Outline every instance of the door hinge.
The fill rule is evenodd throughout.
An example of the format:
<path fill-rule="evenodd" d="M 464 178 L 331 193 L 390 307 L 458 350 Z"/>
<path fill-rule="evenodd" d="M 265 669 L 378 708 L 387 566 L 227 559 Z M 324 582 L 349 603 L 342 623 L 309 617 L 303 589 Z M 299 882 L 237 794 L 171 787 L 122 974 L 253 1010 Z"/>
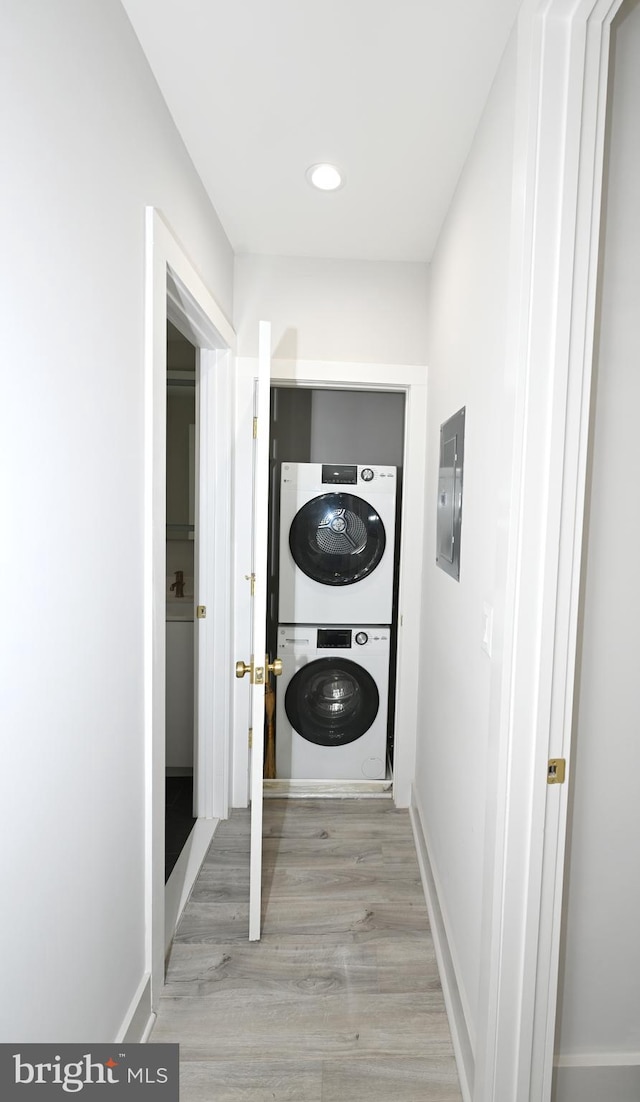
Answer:
<path fill-rule="evenodd" d="M 256 576 L 253 572 L 250 577 L 250 594 L 252 597 L 255 596 L 255 590 Z"/>
<path fill-rule="evenodd" d="M 196 615 L 198 619 L 206 618 L 206 605 L 198 605 L 196 611 Z"/>
<path fill-rule="evenodd" d="M 249 727 L 248 734 L 248 743 L 249 749 L 252 749 L 253 745 L 253 729 Z"/>
<path fill-rule="evenodd" d="M 562 784 L 565 782 L 566 760 L 561 758 L 556 759 L 549 759 L 548 763 L 547 784 Z"/>
<path fill-rule="evenodd" d="M 253 418 L 253 438 L 256 439 L 258 434 L 258 419 L 255 415 Z"/>

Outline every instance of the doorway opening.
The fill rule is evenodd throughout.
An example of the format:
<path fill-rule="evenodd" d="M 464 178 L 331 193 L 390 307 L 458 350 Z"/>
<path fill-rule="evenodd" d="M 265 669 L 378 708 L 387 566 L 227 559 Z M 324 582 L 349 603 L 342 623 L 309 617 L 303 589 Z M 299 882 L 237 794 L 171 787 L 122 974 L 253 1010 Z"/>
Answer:
<path fill-rule="evenodd" d="M 232 647 L 231 589 L 232 555 L 231 522 L 232 424 L 235 333 L 160 212 L 149 206 L 146 211 L 145 356 L 146 371 L 145 476 L 145 766 L 147 983 L 140 1001 L 149 1001 L 149 1013 L 156 1005 L 163 985 L 166 952 L 219 819 L 227 816 L 229 797 L 231 688 L 224 659 Z M 167 599 L 176 576 L 167 579 L 167 320 L 185 337 L 195 349 L 195 451 L 194 532 L 193 602 L 197 614 L 193 621 L 194 643 L 194 811 L 197 818 L 169 878 L 165 883 L 166 689 Z"/>
<path fill-rule="evenodd" d="M 196 478 L 196 348 L 171 322 L 167 322 L 166 534 L 166 667 L 165 690 L 166 697 L 165 814 L 165 883 L 172 872 L 196 821 L 194 810 L 194 743 L 195 655 L 194 610 L 196 545 L 198 537 L 195 512 Z"/>
<path fill-rule="evenodd" d="M 401 391 L 275 385 L 271 393 L 271 426 L 267 651 L 284 662 L 283 676 L 276 681 L 275 752 L 267 756 L 265 795 L 314 795 L 332 790 L 391 795 L 393 779 L 399 576 L 405 424 L 405 394 Z M 322 532 L 318 529 L 313 546 L 300 549 L 301 574 L 296 579 L 297 549 L 290 546 L 293 530 L 305 524 L 304 511 L 313 510 L 315 501 L 329 503 L 329 495 L 342 505 L 353 503 L 333 521 L 338 527 L 351 519 L 354 531 L 330 532 L 329 581 L 323 577 L 323 564 L 306 561 L 320 550 Z M 298 504 L 289 503 L 288 472 L 305 479 L 317 476 L 318 490 L 293 520 Z M 369 555 L 358 543 L 380 544 L 371 562 L 363 562 L 362 572 L 353 573 L 346 564 Z M 311 715 L 307 673 L 313 678 L 317 666 L 317 714 Z M 346 541 L 340 558 L 345 572 L 338 585 L 335 581 L 339 540 Z M 359 600 L 358 580 L 366 577 L 367 590 L 366 600 Z M 345 485 L 321 484 L 331 477 Z M 295 699 L 299 682 L 304 701 Z"/>

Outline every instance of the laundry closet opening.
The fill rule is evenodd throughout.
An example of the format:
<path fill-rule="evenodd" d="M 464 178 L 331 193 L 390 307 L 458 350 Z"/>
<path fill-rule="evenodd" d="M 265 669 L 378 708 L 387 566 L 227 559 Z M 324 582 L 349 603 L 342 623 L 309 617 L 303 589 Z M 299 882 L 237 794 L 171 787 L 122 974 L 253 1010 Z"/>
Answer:
<path fill-rule="evenodd" d="M 269 653 L 282 660 L 282 674 L 276 680 L 272 723 L 268 725 L 265 767 L 265 795 L 391 794 L 395 740 L 394 727 L 403 461 L 405 438 L 405 393 L 396 391 L 273 386 L 271 398 L 271 433 L 267 636 Z"/>

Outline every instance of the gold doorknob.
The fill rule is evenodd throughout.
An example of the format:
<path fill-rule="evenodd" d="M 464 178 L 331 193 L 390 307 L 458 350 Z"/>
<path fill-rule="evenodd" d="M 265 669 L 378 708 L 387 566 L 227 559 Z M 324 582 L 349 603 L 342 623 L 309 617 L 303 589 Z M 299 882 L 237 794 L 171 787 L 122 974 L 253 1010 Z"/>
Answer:
<path fill-rule="evenodd" d="M 282 660 L 279 658 L 275 658 L 272 663 L 268 661 L 268 655 L 266 661 L 267 668 L 269 673 L 273 673 L 277 677 L 281 675 L 283 669 Z"/>
<path fill-rule="evenodd" d="M 239 660 L 236 664 L 235 670 L 236 678 L 240 679 L 244 677 L 246 673 L 251 673 L 252 669 L 252 663 L 247 664 Z"/>

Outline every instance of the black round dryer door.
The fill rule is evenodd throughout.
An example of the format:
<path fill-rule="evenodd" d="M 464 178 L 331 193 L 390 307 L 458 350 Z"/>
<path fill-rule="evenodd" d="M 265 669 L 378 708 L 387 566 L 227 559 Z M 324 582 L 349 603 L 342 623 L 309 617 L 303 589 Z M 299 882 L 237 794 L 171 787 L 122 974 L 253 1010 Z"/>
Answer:
<path fill-rule="evenodd" d="M 379 711 L 379 694 L 375 681 L 365 669 L 353 661 L 336 656 L 318 659 L 310 662 L 297 671 L 287 687 L 285 698 L 285 708 L 288 719 L 296 732 L 310 742 L 320 746 L 340 746 L 356 741 L 371 727 Z"/>
<path fill-rule="evenodd" d="M 386 539 L 384 525 L 376 510 L 360 497 L 346 493 L 330 492 L 311 499 L 296 514 L 290 528 L 289 541 L 292 556 L 298 567 L 311 579 L 324 585 L 341 586 L 357 583 L 374 570 L 384 554 Z"/>

